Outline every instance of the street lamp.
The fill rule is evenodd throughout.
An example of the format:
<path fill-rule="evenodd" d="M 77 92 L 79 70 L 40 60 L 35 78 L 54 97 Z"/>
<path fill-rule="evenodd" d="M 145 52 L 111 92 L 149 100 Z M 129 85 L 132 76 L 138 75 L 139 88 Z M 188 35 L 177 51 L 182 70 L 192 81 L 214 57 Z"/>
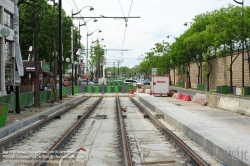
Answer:
<path fill-rule="evenodd" d="M 88 36 L 90 36 L 95 32 L 98 30 L 99 33 L 103 32 L 99 29 L 94 30 L 92 33 L 88 33 L 87 31 L 87 48 L 86 61 L 86 67 L 87 81 L 87 86 L 88 84 L 88 70 L 89 72 L 88 65 Z"/>
<path fill-rule="evenodd" d="M 72 12 L 72 17 L 75 15 L 79 14 L 84 8 L 89 7 L 90 7 L 90 11 L 94 10 L 95 9 L 91 6 L 86 6 L 84 7 L 79 11 L 77 13 L 73 13 L 73 9 Z"/>
<path fill-rule="evenodd" d="M 75 85 L 77 85 L 77 77 L 78 79 L 77 74 L 77 66 L 78 62 L 76 61 L 74 62 L 75 70 Z"/>
<path fill-rule="evenodd" d="M 94 41 L 92 41 L 92 43 L 96 43 L 98 41 L 100 41 L 100 42 L 104 40 L 103 38 L 100 38 Z M 101 40 L 99 40 L 99 39 L 100 39 Z M 104 45 L 104 47 L 105 47 L 105 46 Z"/>
<path fill-rule="evenodd" d="M 74 59 L 73 54 L 73 27 L 71 27 L 71 57 L 72 61 L 71 59 L 72 63 L 72 68 L 73 66 Z M 89 7 L 91 12 L 93 10 L 95 9 L 91 6 L 86 6 L 84 7 L 79 11 L 77 13 L 73 13 L 73 9 L 72 12 L 72 18 L 73 20 L 73 16 L 79 14 L 84 8 Z M 79 23 L 79 29 L 80 31 L 80 26 L 81 26 Z M 98 21 L 96 20 L 96 18 L 94 22 Z M 85 25 L 87 24 L 82 24 Z M 72 82 L 73 84 L 73 79 Z"/>
<path fill-rule="evenodd" d="M 178 39 L 177 38 L 171 35 L 168 35 L 167 38 L 170 38 L 170 36 L 174 38 L 174 39 Z M 185 24 L 184 23 L 184 25 L 185 25 Z"/>
<path fill-rule="evenodd" d="M 192 25 L 195 29 L 200 30 L 202 29 L 200 27 L 196 27 L 193 23 L 194 22 L 187 22 L 183 24 L 185 25 L 183 26 L 187 26 L 188 24 L 188 23 Z"/>
<path fill-rule="evenodd" d="M 183 24 L 185 25 L 183 26 L 187 26 L 189 24 L 187 23 L 192 24 L 192 22 L 187 22 Z"/>
<path fill-rule="evenodd" d="M 72 95 L 74 95 L 74 91 L 73 78 L 73 67 L 74 69 L 73 64 L 74 66 L 73 61 L 71 61 L 72 69 L 72 76 L 71 74 L 72 78 L 72 84 L 71 82 L 72 88 Z M 66 62 L 70 62 L 70 59 L 68 58 L 66 58 Z"/>
<path fill-rule="evenodd" d="M 244 19 L 243 10 L 242 13 L 242 89 L 244 86 Z M 233 1 L 235 2 L 242 5 L 242 8 L 244 8 L 244 0 L 241 1 L 243 2 L 239 2 L 235 0 Z"/>
<path fill-rule="evenodd" d="M 80 27 L 82 26 L 86 26 L 87 22 L 92 19 L 94 19 L 94 22 L 97 22 L 98 20 L 94 18 L 91 18 L 89 19 L 85 22 L 82 24 L 81 25 L 79 21 L 79 35 L 80 33 Z M 80 37 L 79 39 L 79 46 L 80 44 Z"/>
<path fill-rule="evenodd" d="M 175 68 L 173 68 L 173 72 L 174 74 L 173 75 L 174 75 L 174 85 L 175 85 Z M 175 40 L 177 40 L 177 38 L 171 35 L 168 35 L 167 38 L 170 38 L 170 36 L 173 37 Z M 187 26 L 187 23 L 185 23 L 184 25 Z M 188 75 L 187 75 L 187 81 L 188 81 Z M 170 72 L 169 72 L 169 75 L 170 75 Z M 170 70 L 169 71 L 170 71 Z"/>
<path fill-rule="evenodd" d="M 80 24 L 80 22 L 79 22 L 79 28 L 80 26 L 86 26 L 87 22 L 92 19 L 94 19 L 94 21 L 93 22 L 97 22 L 98 20 L 96 18 L 91 18 L 86 21 L 83 24 Z M 80 29 L 80 28 L 79 29 Z"/>

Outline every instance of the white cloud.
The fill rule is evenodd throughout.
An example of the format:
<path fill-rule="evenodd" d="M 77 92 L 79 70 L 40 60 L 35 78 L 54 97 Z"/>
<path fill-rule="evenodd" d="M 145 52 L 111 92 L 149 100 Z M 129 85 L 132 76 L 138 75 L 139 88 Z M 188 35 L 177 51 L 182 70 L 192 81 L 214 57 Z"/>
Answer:
<path fill-rule="evenodd" d="M 90 33 L 96 29 L 101 29 L 102 33 L 95 32 L 89 39 L 89 47 L 91 44 L 91 39 L 95 40 L 98 38 L 104 38 L 104 42 L 101 44 L 105 44 L 107 49 L 131 49 L 131 51 L 124 51 L 122 56 L 121 51 L 108 51 L 108 55 L 124 58 L 125 59 L 121 65 L 122 66 L 131 66 L 140 62 L 136 59 L 155 46 L 154 44 L 163 40 L 170 42 L 174 42 L 174 38 L 166 38 L 167 35 L 172 35 L 177 37 L 184 32 L 188 28 L 183 25 L 186 22 L 190 22 L 198 14 L 228 6 L 230 4 L 238 5 L 232 0 L 153 0 L 155 1 L 147 0 L 134 0 L 132 6 L 130 13 L 130 16 L 140 16 L 140 18 L 130 18 L 127 23 L 128 26 L 126 30 L 125 41 L 124 38 L 125 24 L 124 20 L 118 20 L 103 18 L 99 18 L 98 22 L 94 23 L 90 21 L 86 24 Z M 73 10 L 74 14 L 77 10 L 73 2 L 75 1 L 79 10 L 85 6 L 92 6 L 96 9 L 91 12 L 86 8 L 82 10 L 81 15 L 86 17 L 91 16 L 98 16 L 102 15 L 107 16 L 128 16 L 129 11 L 132 0 L 62 0 L 64 9 L 69 16 Z M 86 28 L 81 27 L 81 35 L 83 36 L 82 43 L 86 46 Z M 108 61 L 112 62 L 114 58 L 107 56 Z M 244 5 L 250 5 L 250 2 L 246 1 Z M 73 22 L 78 26 L 79 20 Z"/>

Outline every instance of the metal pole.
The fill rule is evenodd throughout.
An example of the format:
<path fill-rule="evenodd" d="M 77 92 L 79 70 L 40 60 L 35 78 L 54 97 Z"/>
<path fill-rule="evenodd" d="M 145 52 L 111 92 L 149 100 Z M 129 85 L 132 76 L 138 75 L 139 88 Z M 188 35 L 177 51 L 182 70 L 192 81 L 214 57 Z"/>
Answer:
<path fill-rule="evenodd" d="M 239 2 L 236 0 L 233 1 L 235 2 L 242 5 L 242 89 L 244 86 L 244 16 L 243 12 L 244 8 L 244 0 L 241 1 L 243 2 Z"/>
<path fill-rule="evenodd" d="M 73 73 L 73 69 L 74 67 L 72 62 L 72 95 L 74 95 L 74 84 Z"/>
<path fill-rule="evenodd" d="M 87 48 L 87 51 L 86 54 L 87 52 L 86 57 L 86 69 L 87 83 L 88 86 L 88 31 L 87 34 L 87 46 L 86 44 Z"/>
<path fill-rule="evenodd" d="M 19 114 L 20 114 L 20 109 L 19 96 L 19 85 L 17 85 L 16 88 L 16 113 Z"/>
<path fill-rule="evenodd" d="M 82 75 L 81 74 L 80 63 L 80 61 L 81 51 L 78 59 L 78 76 Z M 80 51 L 82 49 L 81 46 L 80 37 L 81 39 L 80 28 L 80 20 L 79 23 L 79 45 Z"/>
<path fill-rule="evenodd" d="M 118 78 L 119 76 L 119 60 L 118 62 Z"/>
<path fill-rule="evenodd" d="M 244 86 L 244 18 L 243 11 L 242 12 L 242 22 L 243 20 L 242 25 L 243 23 L 242 30 L 242 89 Z M 242 7 L 243 9 L 242 10 L 244 10 L 244 0 L 242 0 Z"/>
<path fill-rule="evenodd" d="M 74 85 L 73 71 L 74 68 L 73 63 L 74 63 L 73 54 L 73 26 L 71 26 L 71 56 L 72 70 L 72 82 L 71 80 L 72 84 L 72 95 L 74 95 L 74 87 L 73 89 Z"/>
<path fill-rule="evenodd" d="M 58 17 L 59 21 L 59 99 L 62 100 L 62 19 L 61 21 L 62 15 L 62 0 L 59 0 L 59 19 Z"/>
<path fill-rule="evenodd" d="M 74 64 L 75 68 L 75 85 L 77 85 L 77 77 L 78 79 L 77 74 L 77 64 Z"/>

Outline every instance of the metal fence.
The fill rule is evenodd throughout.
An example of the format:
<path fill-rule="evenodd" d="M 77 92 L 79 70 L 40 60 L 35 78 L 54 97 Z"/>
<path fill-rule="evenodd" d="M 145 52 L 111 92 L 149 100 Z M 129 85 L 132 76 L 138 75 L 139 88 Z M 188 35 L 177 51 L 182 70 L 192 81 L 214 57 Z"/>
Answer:
<path fill-rule="evenodd" d="M 78 86 L 74 86 L 73 91 L 74 89 L 74 94 L 81 93 L 128 93 L 131 89 L 136 90 L 137 87 L 132 85 L 85 85 L 82 85 Z M 34 91 L 30 91 L 26 92 L 23 92 L 19 94 L 19 99 L 20 107 L 22 108 L 26 106 L 33 105 L 34 103 Z M 8 95 L 2 96 L 0 98 L 0 103 L 6 103 L 10 104 L 9 109 L 11 111 L 15 110 L 16 106 L 16 95 L 17 94 L 13 93 Z M 52 94 L 51 90 L 47 91 L 41 91 L 39 92 L 39 96 L 40 102 L 47 102 L 48 100 L 52 100 Z M 64 98 L 67 94 L 68 95 L 72 94 L 72 87 L 63 87 L 62 90 L 62 95 Z M 21 88 L 25 91 L 27 91 L 28 87 Z M 57 90 L 57 97 L 59 97 L 59 90 Z"/>

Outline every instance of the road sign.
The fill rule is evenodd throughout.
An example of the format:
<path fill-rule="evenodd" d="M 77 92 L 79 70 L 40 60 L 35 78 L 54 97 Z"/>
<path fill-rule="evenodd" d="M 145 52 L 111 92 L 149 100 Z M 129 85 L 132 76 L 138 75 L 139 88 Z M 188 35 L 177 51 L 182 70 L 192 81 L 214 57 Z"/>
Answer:
<path fill-rule="evenodd" d="M 157 68 L 152 68 L 152 75 L 156 75 L 157 73 Z"/>

